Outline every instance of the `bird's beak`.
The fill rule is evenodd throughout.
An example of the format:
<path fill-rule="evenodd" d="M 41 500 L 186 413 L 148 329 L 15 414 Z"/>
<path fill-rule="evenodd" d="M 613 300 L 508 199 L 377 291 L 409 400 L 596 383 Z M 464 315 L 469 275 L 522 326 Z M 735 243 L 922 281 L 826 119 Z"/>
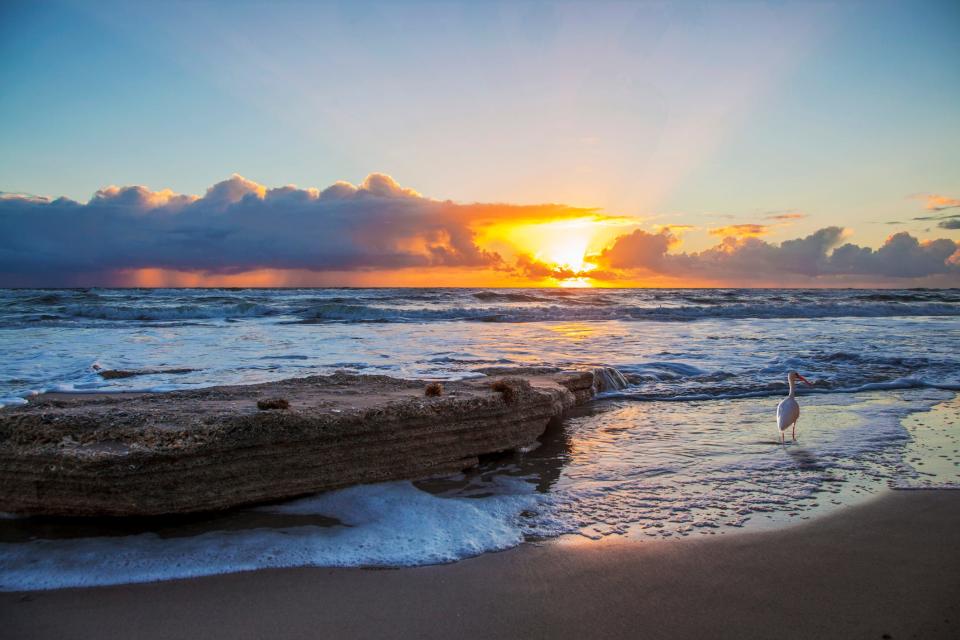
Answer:
<path fill-rule="evenodd" d="M 797 378 L 808 385 L 812 386 L 812 382 L 811 384 L 806 378 L 799 374 L 797 374 Z"/>

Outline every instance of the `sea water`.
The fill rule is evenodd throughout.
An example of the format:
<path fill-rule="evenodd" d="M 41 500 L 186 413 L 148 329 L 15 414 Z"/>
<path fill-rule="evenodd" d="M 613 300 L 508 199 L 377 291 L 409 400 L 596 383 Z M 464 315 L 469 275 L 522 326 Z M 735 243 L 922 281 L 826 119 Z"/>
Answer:
<path fill-rule="evenodd" d="M 220 384 L 252 383 L 341 370 L 416 378 L 452 379 L 481 376 L 488 366 L 616 367 L 630 383 L 578 411 L 524 450 L 487 458 L 469 472 L 429 480 L 360 486 L 284 503 L 210 516 L 129 523 L 53 521 L 11 517 L 0 521 L 0 589 L 48 588 L 155 580 L 281 566 L 401 566 L 445 562 L 552 537 L 658 539 L 772 526 L 805 519 L 889 487 L 956 486 L 960 477 L 956 391 L 960 386 L 960 290 L 473 290 L 469 289 L 119 290 L 0 290 L 0 399 L 14 405 L 46 391 L 87 392 L 188 389 Z M 789 370 L 798 370 L 815 384 L 800 390 L 799 443 L 780 446 L 775 424 L 775 409 Z M 104 380 L 104 369 L 155 372 Z M 939 412 L 937 434 L 924 429 L 927 412 Z"/>

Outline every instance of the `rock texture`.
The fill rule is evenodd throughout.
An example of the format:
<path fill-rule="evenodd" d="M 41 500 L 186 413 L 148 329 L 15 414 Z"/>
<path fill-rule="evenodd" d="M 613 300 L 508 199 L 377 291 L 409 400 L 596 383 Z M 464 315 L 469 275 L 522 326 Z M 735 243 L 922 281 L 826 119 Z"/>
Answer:
<path fill-rule="evenodd" d="M 294 379 L 274 383 L 166 393 L 79 395 L 48 394 L 22 407 L 0 409 L 0 512 L 65 516 L 145 516 L 214 510 L 292 497 L 354 484 L 420 477 L 460 470 L 476 464 L 478 456 L 526 445 L 541 435 L 550 420 L 603 389 L 603 371 L 563 372 L 539 369 L 498 372 L 497 376 L 445 384 L 442 396 L 424 397 L 424 382 L 342 374 Z M 263 411 L 256 405 L 263 401 L 286 400 L 288 407 Z"/>

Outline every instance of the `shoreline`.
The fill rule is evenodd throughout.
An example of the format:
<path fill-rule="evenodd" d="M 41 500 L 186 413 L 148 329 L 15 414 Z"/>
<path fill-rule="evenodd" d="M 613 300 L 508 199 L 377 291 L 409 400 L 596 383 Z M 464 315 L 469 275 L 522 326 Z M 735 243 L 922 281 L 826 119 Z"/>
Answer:
<path fill-rule="evenodd" d="M 439 478 L 400 485 L 370 485 L 372 492 L 360 487 L 346 497 L 332 491 L 330 501 L 316 495 L 303 508 L 279 506 L 225 511 L 220 514 L 189 514 L 161 519 L 10 519 L 0 529 L 0 541 L 16 545 L 0 553 L 0 585 L 5 590 L 51 590 L 154 582 L 290 567 L 351 567 L 391 569 L 459 561 L 528 544 L 573 547 L 587 540 L 600 544 L 705 538 L 767 532 L 803 525 L 877 499 L 895 489 L 955 489 L 960 478 L 960 463 L 944 453 L 960 444 L 954 425 L 960 414 L 960 399 L 953 395 L 927 409 L 904 414 L 897 422 L 910 433 L 911 443 L 899 454 L 919 471 L 915 478 L 894 482 L 867 477 L 823 485 L 818 495 L 808 496 L 800 490 L 807 467 L 817 463 L 802 447 L 789 447 L 784 462 L 798 473 L 788 473 L 786 492 L 768 476 L 765 494 L 790 497 L 788 503 L 747 502 L 749 517 L 729 519 L 731 511 L 703 512 L 692 518 L 684 515 L 684 501 L 679 502 L 681 517 L 665 519 L 655 511 L 632 524 L 630 534 L 602 518 L 577 533 L 544 529 L 544 535 L 521 533 L 518 524 L 509 519 L 528 507 L 524 495 L 506 492 L 506 501 L 484 506 L 471 500 L 436 500 L 455 488 L 471 487 L 474 481 L 462 478 L 452 483 Z M 524 457 L 523 473 L 536 473 L 543 492 L 558 478 L 570 437 L 558 423 L 548 430 L 533 456 L 547 453 L 541 462 Z M 487 462 L 473 472 L 480 478 L 519 456 Z M 569 416 L 606 415 L 606 410 L 589 404 L 575 408 Z M 586 513 L 601 517 L 603 505 L 581 504 Z M 419 524 L 412 527 L 404 522 L 410 512 L 419 513 Z M 619 498 L 625 519 L 636 508 Z M 307 525 L 321 528 L 315 534 L 303 535 Z M 395 540 L 398 546 L 379 547 L 386 540 Z M 354 525 L 327 530 L 330 525 Z M 694 509 L 711 508 L 695 502 Z M 615 423 L 632 418 L 621 415 Z"/>
<path fill-rule="evenodd" d="M 527 543 L 518 547 L 449 564 L 397 569 L 325 568 L 269 569 L 172 581 L 49 591 L 0 593 L 0 612 L 14 638 L 131 637 L 451 637 L 694 637 L 881 638 L 948 638 L 960 633 L 960 549 L 955 545 L 960 524 L 960 491 L 890 491 L 859 505 L 846 507 L 810 521 L 775 530 L 647 542 L 624 541 Z"/>

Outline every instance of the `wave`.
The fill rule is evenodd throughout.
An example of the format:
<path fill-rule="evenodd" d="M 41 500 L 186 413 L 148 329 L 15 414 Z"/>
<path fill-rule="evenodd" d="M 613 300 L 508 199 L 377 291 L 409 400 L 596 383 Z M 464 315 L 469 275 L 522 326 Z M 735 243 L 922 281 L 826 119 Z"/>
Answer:
<path fill-rule="evenodd" d="M 95 320 L 130 321 L 158 321 L 265 317 L 275 314 L 276 310 L 264 305 L 243 301 L 228 303 L 221 302 L 198 304 L 187 304 L 167 306 L 126 306 L 75 304 L 64 305 L 57 314 L 46 314 L 38 320 L 90 319 Z"/>
<path fill-rule="evenodd" d="M 797 355 L 777 356 L 770 360 L 755 361 L 747 366 L 727 359 L 701 360 L 688 354 L 664 354 L 667 358 L 616 365 L 630 385 L 606 396 L 641 401 L 693 401 L 744 398 L 781 397 L 787 395 L 786 372 L 793 370 L 803 371 L 813 382 L 811 386 L 799 385 L 797 395 L 866 392 L 905 389 L 935 389 L 960 392 L 960 379 L 955 358 L 945 357 L 904 356 L 869 352 L 857 353 L 814 348 Z M 690 357 L 694 357 L 698 366 L 686 362 Z"/>
<path fill-rule="evenodd" d="M 545 300 L 541 297 L 523 293 L 507 292 L 480 291 L 472 294 L 475 298 L 484 301 L 498 301 L 521 302 L 541 302 Z"/>
<path fill-rule="evenodd" d="M 334 521 L 335 525 L 240 528 L 169 537 L 148 533 L 120 536 L 92 536 L 61 540 L 40 538 L 23 543 L 0 542 L 0 591 L 52 589 L 149 582 L 259 569 L 302 566 L 391 567 L 444 563 L 516 546 L 525 539 L 518 521 L 543 501 L 522 481 L 516 479 L 514 492 L 485 498 L 439 497 L 420 490 L 408 481 L 353 486 L 259 509 L 266 514 L 294 515 L 302 519 L 319 516 Z"/>
<path fill-rule="evenodd" d="M 105 321 L 140 321 L 144 322 L 273 318 L 285 323 L 353 322 L 378 323 L 399 323 L 444 321 L 518 323 L 541 322 L 614 321 L 689 322 L 712 319 L 785 319 L 915 317 L 960 317 L 960 306 L 939 303 L 894 307 L 882 304 L 840 305 L 737 305 L 710 307 L 694 306 L 660 307 L 603 306 L 599 303 L 581 303 L 569 306 L 545 305 L 522 307 L 484 306 L 475 307 L 451 306 L 432 308 L 411 308 L 336 302 L 327 302 L 297 309 L 282 308 L 258 303 L 240 302 L 231 304 L 210 304 L 152 307 L 93 305 L 65 305 L 55 313 L 21 314 L 0 321 L 3 326 L 19 326 L 25 323 L 52 323 L 82 320 Z"/>
<path fill-rule="evenodd" d="M 688 402 L 775 397 L 786 397 L 786 389 L 783 384 L 767 386 L 751 390 L 747 390 L 741 387 L 719 388 L 701 392 L 683 392 L 647 393 L 635 386 L 619 391 L 606 392 L 603 396 L 608 399 L 619 399 L 646 402 Z M 798 396 L 820 394 L 855 393 L 910 389 L 933 389 L 947 391 L 960 391 L 960 383 L 941 383 L 931 382 L 918 378 L 902 378 L 900 379 L 834 388 L 820 388 L 796 392 Z"/>
<path fill-rule="evenodd" d="M 677 290 L 444 290 L 440 289 L 338 290 L 121 290 L 0 290 L 0 326 L 12 327 L 38 323 L 105 322 L 273 319 L 282 322 L 422 322 L 445 321 L 523 323 L 527 322 L 628 321 L 685 322 L 707 319 L 803 319 L 807 318 L 960 316 L 960 295 L 955 291 L 853 291 Z"/>
<path fill-rule="evenodd" d="M 855 299 L 870 301 L 895 302 L 908 303 L 934 301 L 960 302 L 960 296 L 953 291 L 929 290 L 909 290 L 907 291 L 892 291 L 861 293 L 854 296 Z"/>
<path fill-rule="evenodd" d="M 706 319 L 802 319 L 811 318 L 960 316 L 960 306 L 943 303 L 929 303 L 904 306 L 879 303 L 869 304 L 827 304 L 813 303 L 801 305 L 739 304 L 720 306 L 639 307 L 622 305 L 610 307 L 588 306 L 559 306 L 551 304 L 525 307 L 488 306 L 482 307 L 406 308 L 371 306 L 359 304 L 327 304 L 315 306 L 303 312 L 300 319 L 305 322 L 328 321 L 381 322 L 466 321 L 501 322 L 588 321 L 604 321 L 609 320 L 682 322 Z"/>
<path fill-rule="evenodd" d="M 786 396 L 787 388 L 784 382 L 764 382 L 756 373 L 736 375 L 725 372 L 696 374 L 696 368 L 691 367 L 691 373 L 686 375 L 679 373 L 680 369 L 668 365 L 672 363 L 661 363 L 620 368 L 631 384 L 625 388 L 603 394 L 607 398 L 622 399 L 638 401 L 702 401 Z M 834 379 L 817 381 L 812 388 L 797 388 L 797 396 L 820 394 L 851 393 L 909 389 L 934 389 L 948 391 L 960 391 L 960 382 L 933 380 L 921 376 L 911 375 L 886 379 L 875 379 L 868 382 L 855 382 L 852 374 Z M 656 373 L 658 369 L 668 373 L 662 374 Z"/>

